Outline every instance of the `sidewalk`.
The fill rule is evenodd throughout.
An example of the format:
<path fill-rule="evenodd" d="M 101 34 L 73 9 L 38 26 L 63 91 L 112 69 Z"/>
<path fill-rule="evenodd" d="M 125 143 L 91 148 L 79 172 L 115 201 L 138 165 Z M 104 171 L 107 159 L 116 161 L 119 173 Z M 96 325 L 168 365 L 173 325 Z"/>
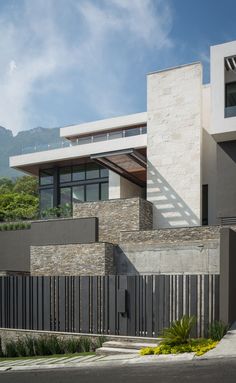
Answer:
<path fill-rule="evenodd" d="M 194 353 L 187 353 L 185 354 L 172 355 L 148 356 L 141 356 L 137 354 L 123 355 L 125 354 L 117 355 L 103 356 L 89 355 L 91 356 L 77 357 L 44 358 L 32 360 L 34 359 L 16 360 L 8 360 L 0 362 L 0 372 L 3 371 L 32 370 L 47 369 L 68 368 L 89 367 L 98 367 L 116 365 L 150 364 L 154 363 L 173 362 L 180 362 L 192 360 L 194 357 Z"/>
<path fill-rule="evenodd" d="M 235 322 L 227 333 L 213 350 L 211 350 L 202 356 L 201 359 L 205 359 L 226 358 L 231 358 L 236 357 L 236 322 Z"/>

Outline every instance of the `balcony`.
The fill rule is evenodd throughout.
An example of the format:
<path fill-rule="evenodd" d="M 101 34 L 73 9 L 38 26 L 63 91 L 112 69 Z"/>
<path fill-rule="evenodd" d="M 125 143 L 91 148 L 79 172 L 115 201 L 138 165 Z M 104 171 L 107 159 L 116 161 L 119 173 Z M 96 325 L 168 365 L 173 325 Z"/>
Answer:
<path fill-rule="evenodd" d="M 70 141 L 65 139 L 62 139 L 57 142 L 43 145 L 38 145 L 22 148 L 21 154 L 26 154 L 51 150 L 75 146 L 107 141 L 124 138 L 141 135 L 147 133 L 147 126 L 142 126 L 126 129 L 118 130 L 100 134 L 89 135 L 76 138 Z"/>

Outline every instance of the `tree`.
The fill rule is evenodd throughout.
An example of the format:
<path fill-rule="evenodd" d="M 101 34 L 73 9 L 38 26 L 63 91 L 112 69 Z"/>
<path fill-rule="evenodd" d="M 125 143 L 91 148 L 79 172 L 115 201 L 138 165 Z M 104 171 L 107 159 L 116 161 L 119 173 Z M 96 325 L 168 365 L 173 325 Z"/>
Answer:
<path fill-rule="evenodd" d="M 35 196 L 38 196 L 38 180 L 36 177 L 26 176 L 22 176 L 24 177 L 17 178 L 17 179 L 14 185 L 13 190 L 14 193 L 27 194 Z"/>

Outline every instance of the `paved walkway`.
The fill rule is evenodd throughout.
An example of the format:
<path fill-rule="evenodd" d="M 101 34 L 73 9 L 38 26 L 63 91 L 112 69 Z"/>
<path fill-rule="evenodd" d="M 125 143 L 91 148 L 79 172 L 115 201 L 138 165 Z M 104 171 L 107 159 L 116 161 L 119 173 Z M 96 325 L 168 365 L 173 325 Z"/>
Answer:
<path fill-rule="evenodd" d="M 0 361 L 0 371 L 17 370 L 50 369 L 63 368 L 80 367 L 95 367 L 109 365 L 118 365 L 154 363 L 172 362 L 176 362 L 190 360 L 194 359 L 194 354 L 192 353 L 175 355 L 146 356 L 142 356 L 135 354 L 126 355 L 120 354 L 122 355 L 99 356 L 93 355 L 81 357 L 71 357 L 47 358 L 11 360 Z"/>

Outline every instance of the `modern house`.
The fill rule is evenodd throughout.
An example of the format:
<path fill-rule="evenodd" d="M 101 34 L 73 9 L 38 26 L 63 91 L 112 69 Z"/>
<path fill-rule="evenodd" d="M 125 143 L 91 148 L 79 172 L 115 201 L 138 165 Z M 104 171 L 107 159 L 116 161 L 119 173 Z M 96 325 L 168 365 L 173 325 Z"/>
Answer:
<path fill-rule="evenodd" d="M 116 248 L 116 273 L 189 272 L 219 272 L 219 256 L 218 225 L 236 223 L 236 41 L 228 43 L 211 47 L 210 68 L 210 84 L 203 84 L 201 63 L 194 63 L 147 74 L 147 111 L 145 112 L 65 127 L 60 129 L 61 147 L 44 148 L 10 158 L 10 166 L 29 174 L 38 176 L 40 180 L 40 204 L 41 210 L 59 206 L 72 206 L 73 218 L 82 219 L 95 216 L 98 220 L 99 230 L 98 244 L 113 244 Z M 188 240 L 196 241 L 205 239 L 214 241 L 212 247 L 204 242 L 202 246 L 206 251 L 207 265 L 202 263 L 203 250 L 188 242 L 188 249 L 175 243 Z M 186 258 L 190 253 L 199 255 L 199 265 L 195 268 L 195 263 L 187 261 L 176 262 L 177 254 L 183 258 L 186 250 Z M 160 242 L 166 245 L 173 241 L 176 247 L 171 246 L 167 252 L 170 256 L 163 265 L 161 255 L 164 250 L 159 248 Z M 80 248 L 80 254 L 94 251 Z M 114 254 L 114 249 L 102 249 L 102 254 L 107 251 Z M 47 248 L 47 254 L 56 250 Z M 145 255 L 149 260 L 144 263 Z M 214 256 L 208 257 L 212 251 Z M 148 248 L 149 254 L 144 253 Z M 59 241 L 58 246 L 64 243 Z"/>

